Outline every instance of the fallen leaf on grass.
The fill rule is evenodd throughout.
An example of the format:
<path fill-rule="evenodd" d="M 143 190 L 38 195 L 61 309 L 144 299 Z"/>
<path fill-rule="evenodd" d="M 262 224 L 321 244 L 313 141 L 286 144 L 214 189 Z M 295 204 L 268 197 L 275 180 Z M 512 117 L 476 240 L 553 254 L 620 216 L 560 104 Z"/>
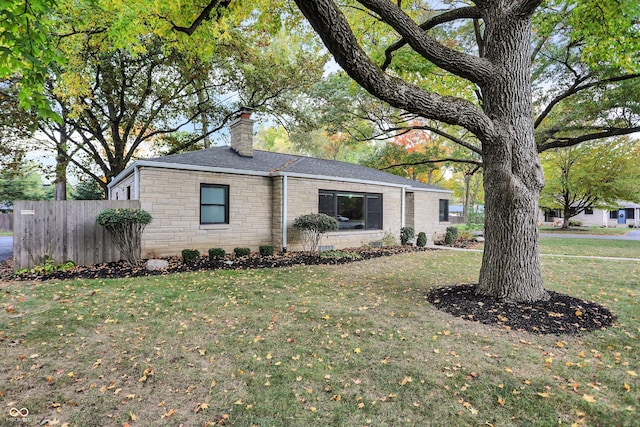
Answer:
<path fill-rule="evenodd" d="M 168 418 L 175 414 L 177 411 L 175 409 L 171 409 L 163 415 L 162 418 Z"/>
<path fill-rule="evenodd" d="M 505 405 L 506 402 L 505 401 L 503 398 L 499 397 L 497 400 L 497 404 L 498 403 L 501 405 Z"/>
<path fill-rule="evenodd" d="M 590 403 L 594 403 L 596 401 L 595 397 L 590 395 L 584 394 L 583 393 L 582 397 L 584 400 Z"/>
<path fill-rule="evenodd" d="M 629 370 L 631 371 L 626 371 L 627 373 L 628 374 L 634 377 L 636 377 L 639 375 L 634 371 Z"/>
<path fill-rule="evenodd" d="M 199 413 L 202 410 L 208 409 L 209 407 L 207 403 L 201 403 L 196 406 L 194 410 L 195 413 Z"/>

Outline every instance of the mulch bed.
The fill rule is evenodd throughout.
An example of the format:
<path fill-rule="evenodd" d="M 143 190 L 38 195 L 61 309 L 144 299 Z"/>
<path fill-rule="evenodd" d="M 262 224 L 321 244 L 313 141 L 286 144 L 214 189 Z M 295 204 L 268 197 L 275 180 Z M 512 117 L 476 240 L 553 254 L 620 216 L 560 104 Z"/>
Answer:
<path fill-rule="evenodd" d="M 550 300 L 531 304 L 505 302 L 489 297 L 475 294 L 473 285 L 466 284 L 434 289 L 426 294 L 426 299 L 436 308 L 463 319 L 513 330 L 524 331 L 541 334 L 578 334 L 590 330 L 607 328 L 613 324 L 615 316 L 605 307 L 573 297 L 550 291 Z M 403 253 L 427 251 L 434 249 L 405 246 L 395 247 L 367 249 L 348 249 L 344 251 L 359 253 L 359 258 L 329 258 L 299 253 L 288 253 L 270 256 L 260 256 L 256 255 L 234 259 L 221 259 L 213 260 L 203 257 L 196 263 L 186 264 L 178 257 L 164 258 L 170 263 L 168 268 L 158 271 L 149 271 L 144 268 L 144 262 L 140 266 L 132 267 L 125 261 L 121 261 L 88 266 L 78 266 L 66 271 L 60 271 L 49 274 L 25 274 L 18 276 L 13 273 L 11 261 L 0 262 L 0 282 L 15 281 L 40 281 L 58 279 L 79 279 L 118 278 L 163 275 L 179 272 L 210 270 L 228 270 L 283 267 L 298 265 L 329 265 L 342 264 Z"/>
<path fill-rule="evenodd" d="M 265 256 L 260 256 L 256 254 L 246 257 L 218 259 L 210 260 L 206 257 L 201 257 L 199 261 L 191 264 L 185 264 L 180 257 L 162 258 L 169 262 L 169 266 L 164 270 L 149 271 L 144 268 L 144 259 L 139 266 L 132 267 L 125 261 L 120 261 L 87 266 L 78 266 L 66 271 L 59 271 L 49 274 L 42 274 L 28 273 L 17 276 L 13 273 L 10 262 L 0 263 L 0 281 L 18 280 L 23 281 L 40 281 L 58 279 L 88 279 L 138 277 L 170 274 L 180 272 L 211 270 L 232 270 L 286 267 L 297 265 L 329 265 L 342 264 L 404 253 L 428 251 L 432 248 L 421 248 L 410 246 L 396 246 L 392 247 L 365 249 L 359 248 L 345 249 L 341 252 L 357 253 L 360 258 L 338 257 L 324 257 L 295 252 Z"/>
<path fill-rule="evenodd" d="M 548 291 L 551 298 L 547 301 L 541 301 L 534 303 L 517 303 L 500 301 L 492 297 L 476 294 L 474 285 L 466 284 L 433 289 L 426 294 L 426 300 L 439 309 L 460 318 L 485 324 L 501 326 L 506 329 L 531 332 L 541 334 L 577 334 L 591 330 L 604 329 L 612 325 L 615 319 L 615 315 L 601 305 L 552 291 Z"/>

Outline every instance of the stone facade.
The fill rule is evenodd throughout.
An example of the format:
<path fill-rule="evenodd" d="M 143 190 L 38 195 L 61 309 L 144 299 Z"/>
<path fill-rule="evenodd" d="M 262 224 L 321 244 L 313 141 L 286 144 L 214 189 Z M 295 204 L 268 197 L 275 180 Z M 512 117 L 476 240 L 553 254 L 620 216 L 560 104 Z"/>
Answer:
<path fill-rule="evenodd" d="M 141 207 L 152 215 L 153 220 L 144 231 L 142 248 L 144 257 L 155 257 L 179 255 L 183 249 L 198 249 L 203 255 L 211 248 L 224 248 L 228 253 L 236 247 L 248 247 L 257 252 L 259 245 L 272 244 L 272 178 L 257 176 L 241 176 L 229 174 L 142 167 L 140 171 L 140 196 Z M 218 224 L 206 225 L 200 224 L 200 184 L 229 185 L 229 224 Z"/>
<path fill-rule="evenodd" d="M 303 214 L 318 213 L 319 190 L 382 194 L 382 230 L 352 230 L 327 233 L 319 244 L 337 249 L 360 246 L 381 240 L 387 232 L 399 240 L 399 233 L 402 226 L 402 187 L 277 175 L 273 176 L 260 176 L 151 167 L 139 167 L 138 171 L 141 208 L 152 214 L 153 220 L 144 230 L 142 250 L 144 258 L 179 255 L 183 249 L 198 249 L 203 256 L 211 248 L 222 248 L 229 253 L 236 247 L 247 247 L 254 251 L 261 245 L 273 245 L 277 252 L 285 247 L 290 251 L 302 250 L 297 231 L 293 227 L 294 219 Z M 412 225 L 417 232 L 424 231 L 431 238 L 434 233 L 442 233 L 449 223 L 438 223 L 438 198 L 449 198 L 449 192 L 417 191 L 406 191 L 405 196 L 405 225 Z M 228 185 L 229 191 L 229 224 L 200 225 L 200 184 Z M 134 186 L 133 173 L 111 189 L 111 198 L 122 198 L 127 186 Z M 283 233 L 285 202 L 283 192 L 286 185 L 286 233 Z"/>

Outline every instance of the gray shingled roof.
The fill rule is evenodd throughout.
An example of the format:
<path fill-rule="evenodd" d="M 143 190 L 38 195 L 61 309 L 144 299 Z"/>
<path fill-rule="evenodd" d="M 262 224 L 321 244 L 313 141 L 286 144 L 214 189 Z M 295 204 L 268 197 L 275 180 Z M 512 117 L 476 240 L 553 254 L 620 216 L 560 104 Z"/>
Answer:
<path fill-rule="evenodd" d="M 257 150 L 253 151 L 253 157 L 240 156 L 228 146 L 222 146 L 202 150 L 148 159 L 146 161 L 171 164 L 252 171 L 268 173 L 275 172 L 288 172 L 335 178 L 354 179 L 401 185 L 407 185 L 415 188 L 443 190 L 442 188 L 417 181 L 408 179 L 382 171 L 351 163 Z"/>

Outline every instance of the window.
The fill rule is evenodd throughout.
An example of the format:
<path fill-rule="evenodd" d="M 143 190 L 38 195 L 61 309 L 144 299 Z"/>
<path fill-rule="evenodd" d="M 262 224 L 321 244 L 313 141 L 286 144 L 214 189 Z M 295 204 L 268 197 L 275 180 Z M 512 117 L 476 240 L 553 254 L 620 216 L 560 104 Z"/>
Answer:
<path fill-rule="evenodd" d="M 439 202 L 439 221 L 442 222 L 448 222 L 449 220 L 449 200 L 447 199 L 440 199 Z"/>
<path fill-rule="evenodd" d="M 127 200 L 131 200 L 131 186 L 127 186 L 126 189 L 126 198 Z"/>
<path fill-rule="evenodd" d="M 554 222 L 556 218 L 561 218 L 563 217 L 562 210 L 560 209 L 546 209 L 544 210 L 545 218 L 544 222 Z"/>
<path fill-rule="evenodd" d="M 219 185 L 201 184 L 200 191 L 200 224 L 228 224 L 229 222 L 228 214 L 229 208 L 229 187 L 225 185 Z"/>
<path fill-rule="evenodd" d="M 618 210 L 614 211 L 610 211 L 610 214 L 609 219 L 617 219 L 618 217 Z"/>
<path fill-rule="evenodd" d="M 626 207 L 625 212 L 626 219 L 635 219 L 635 214 L 634 216 L 635 210 L 634 208 L 627 208 Z"/>
<path fill-rule="evenodd" d="M 319 196 L 318 211 L 333 217 L 338 220 L 340 230 L 364 229 L 371 230 L 375 230 L 382 229 L 382 195 L 374 193 L 363 193 L 343 192 L 324 190 L 319 190 Z"/>
<path fill-rule="evenodd" d="M 593 215 L 593 209 L 591 208 L 585 208 L 584 210 L 584 214 L 587 215 Z"/>

